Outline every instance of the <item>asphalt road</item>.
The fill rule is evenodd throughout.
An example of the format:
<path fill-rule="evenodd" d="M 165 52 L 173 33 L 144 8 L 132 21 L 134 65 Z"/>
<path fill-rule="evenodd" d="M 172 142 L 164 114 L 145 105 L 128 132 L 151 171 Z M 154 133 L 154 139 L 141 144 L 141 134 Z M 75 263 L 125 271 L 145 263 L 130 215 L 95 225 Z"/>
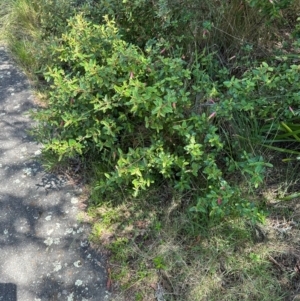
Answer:
<path fill-rule="evenodd" d="M 80 223 L 77 218 L 80 210 L 78 205 L 81 191 L 80 187 L 76 187 L 69 184 L 66 178 L 44 172 L 37 159 L 40 153 L 40 147 L 28 136 L 27 131 L 33 124 L 29 117 L 25 113 L 34 105 L 29 83 L 23 73 L 18 70 L 6 51 L 5 47 L 0 46 L 0 301 L 64 301 L 103 301 L 112 299 L 106 289 L 106 279 L 105 258 L 91 248 L 87 238 L 89 231 L 88 225 Z"/>

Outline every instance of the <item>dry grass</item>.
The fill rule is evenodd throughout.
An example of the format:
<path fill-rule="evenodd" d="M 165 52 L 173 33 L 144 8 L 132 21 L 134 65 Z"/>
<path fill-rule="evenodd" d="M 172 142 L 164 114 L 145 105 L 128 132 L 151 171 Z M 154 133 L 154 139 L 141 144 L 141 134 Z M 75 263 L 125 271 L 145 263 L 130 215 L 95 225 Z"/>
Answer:
<path fill-rule="evenodd" d="M 190 215 L 180 209 L 180 201 L 164 200 L 165 206 L 159 208 L 142 200 L 128 201 L 117 206 L 107 207 L 103 206 L 91 208 L 89 212 L 94 229 L 92 236 L 92 240 L 99 243 L 109 250 L 112 279 L 112 290 L 118 291 L 122 290 L 124 300 L 140 300 L 147 301 L 154 300 L 159 287 L 163 288 L 165 300 L 209 301 L 226 300 L 230 301 L 245 300 L 291 300 L 298 290 L 294 283 L 300 276 L 300 270 L 295 270 L 300 253 L 297 249 L 296 242 L 300 232 L 300 225 L 294 223 L 287 236 L 279 231 L 274 226 L 275 221 L 286 225 L 295 219 L 290 213 L 287 204 L 281 204 L 283 208 L 276 206 L 268 201 L 271 214 L 266 220 L 266 225 L 255 226 L 240 220 L 227 220 L 217 226 L 204 227 L 199 224 L 195 224 Z M 295 236 L 293 242 L 289 239 L 290 235 Z M 151 200 L 156 197 L 152 194 Z"/>
<path fill-rule="evenodd" d="M 189 200 L 174 196 L 170 188 L 164 187 L 152 191 L 138 199 L 126 199 L 116 193 L 109 204 L 105 202 L 99 205 L 90 206 L 88 213 L 90 223 L 94 226 L 91 240 L 108 250 L 111 275 L 110 289 L 119 295 L 117 300 L 133 301 L 137 300 L 144 301 L 157 300 L 156 294 L 163 288 L 163 300 L 182 301 L 216 301 L 223 300 L 230 301 L 247 300 L 254 301 L 269 300 L 292 301 L 300 291 L 299 281 L 300 277 L 300 207 L 297 199 L 289 202 L 279 201 L 278 197 L 298 189 L 297 175 L 300 165 L 281 163 L 280 158 L 274 157 L 274 168 L 269 170 L 266 178 L 265 187 L 256 192 L 255 198 L 266 205 L 266 209 L 269 213 L 264 224 L 255 225 L 241 219 L 228 219 L 218 223 L 206 224 L 198 218 L 194 218 L 186 209 Z M 94 199 L 99 200 L 98 196 L 94 194 Z M 271 157 L 275 154 L 267 154 Z"/>

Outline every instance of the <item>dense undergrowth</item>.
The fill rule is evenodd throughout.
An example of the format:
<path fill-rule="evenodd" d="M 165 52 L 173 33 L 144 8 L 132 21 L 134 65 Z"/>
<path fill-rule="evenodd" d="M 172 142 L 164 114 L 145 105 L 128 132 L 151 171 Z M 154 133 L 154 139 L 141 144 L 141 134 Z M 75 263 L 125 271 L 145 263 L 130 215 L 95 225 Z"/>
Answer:
<path fill-rule="evenodd" d="M 113 276 L 135 300 L 150 300 L 154 292 L 165 291 L 165 300 L 220 300 L 221 296 L 226 300 L 284 300 L 284 290 L 272 275 L 263 248 L 255 247 L 252 233 L 256 223 L 265 221 L 269 202 L 261 197 L 261 192 L 285 152 L 287 161 L 296 161 L 299 155 L 300 71 L 300 4 L 295 0 L 250 0 L 212 1 L 200 0 L 110 1 L 1 0 L 1 34 L 16 58 L 45 96 L 46 104 L 32 115 L 40 123 L 32 132 L 38 141 L 44 143 L 43 160 L 49 168 L 75 158 L 83 163 L 91 188 L 91 194 L 88 220 L 94 224 L 92 239 L 103 243 L 111 252 L 113 262 L 119 263 L 113 270 Z M 224 284 L 221 278 L 229 278 L 230 285 Z M 251 285 L 246 285 L 246 277 L 251 278 Z"/>

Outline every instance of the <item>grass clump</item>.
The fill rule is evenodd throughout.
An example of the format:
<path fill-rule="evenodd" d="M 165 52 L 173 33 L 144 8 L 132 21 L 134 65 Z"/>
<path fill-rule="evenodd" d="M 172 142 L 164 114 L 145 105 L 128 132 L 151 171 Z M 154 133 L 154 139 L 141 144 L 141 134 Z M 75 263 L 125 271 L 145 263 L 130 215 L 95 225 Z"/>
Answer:
<path fill-rule="evenodd" d="M 95 229 L 91 235 L 91 240 L 100 242 L 109 250 L 112 288 L 116 289 L 121 287 L 126 299 L 133 300 L 152 300 L 161 289 L 165 300 L 221 300 L 271 300 L 286 300 L 287 292 L 281 281 L 281 276 L 275 269 L 269 257 L 285 253 L 276 236 L 267 241 L 264 232 L 260 232 L 261 228 L 250 224 L 241 219 L 228 219 L 217 225 L 212 222 L 206 225 L 191 213 L 181 209 L 183 200 L 178 198 L 164 199 L 159 191 L 151 191 L 150 195 L 145 194 L 142 198 L 129 200 L 116 206 L 104 202 L 101 206 L 91 207 L 89 214 Z"/>

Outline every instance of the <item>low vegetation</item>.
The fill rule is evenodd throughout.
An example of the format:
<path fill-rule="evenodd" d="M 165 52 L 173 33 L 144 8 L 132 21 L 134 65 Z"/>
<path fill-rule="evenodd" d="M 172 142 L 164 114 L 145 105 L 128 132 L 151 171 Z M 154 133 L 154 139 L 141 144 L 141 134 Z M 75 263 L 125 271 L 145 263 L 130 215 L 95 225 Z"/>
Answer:
<path fill-rule="evenodd" d="M 299 230 L 297 200 L 298 194 L 300 86 L 300 3 L 296 0 L 233 0 L 229 1 L 207 0 L 102 1 L 38 0 L 1 0 L 1 35 L 18 62 L 26 71 L 43 99 L 43 106 L 31 114 L 39 124 L 31 133 L 43 145 L 43 164 L 51 170 L 75 160 L 81 167 L 76 169 L 86 181 L 89 188 L 88 210 L 79 218 L 92 224 L 91 241 L 105 247 L 110 258 L 108 287 L 129 300 L 292 300 L 298 293 L 297 281 L 300 277 L 300 258 L 296 241 Z"/>

